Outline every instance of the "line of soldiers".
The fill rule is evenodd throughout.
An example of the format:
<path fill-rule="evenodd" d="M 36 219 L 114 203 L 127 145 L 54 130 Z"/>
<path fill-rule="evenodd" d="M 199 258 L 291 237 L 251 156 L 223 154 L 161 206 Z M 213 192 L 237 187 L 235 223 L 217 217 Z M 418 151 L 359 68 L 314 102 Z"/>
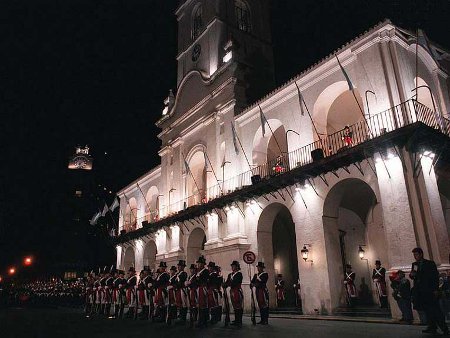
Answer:
<path fill-rule="evenodd" d="M 154 274 L 147 265 L 141 272 L 138 280 L 134 267 L 129 267 L 127 279 L 123 270 L 105 270 L 96 277 L 92 272 L 88 277 L 86 292 L 86 303 L 85 312 L 87 318 L 97 315 L 112 318 L 137 318 L 160 322 L 164 322 L 170 326 L 177 318 L 179 323 L 189 323 L 189 327 L 206 327 L 208 322 L 214 324 L 222 321 L 222 316 L 225 312 L 225 326 L 230 322 L 230 302 L 234 311 L 234 321 L 230 324 L 240 327 L 242 323 L 244 294 L 242 288 L 243 277 L 239 262 L 235 261 L 231 263 L 232 272 L 224 279 L 221 273 L 221 268 L 213 262 L 206 263 L 205 257 L 201 256 L 195 263 L 189 266 L 189 275 L 186 271 L 186 261 L 180 260 L 176 266 L 171 266 L 168 272 L 166 262 L 162 261 Z M 258 272 L 254 274 L 250 284 L 252 295 L 252 315 L 256 310 L 254 295 L 260 310 L 261 320 L 259 324 L 268 324 L 269 312 L 269 296 L 267 287 L 268 275 L 265 271 L 264 263 L 260 262 L 256 265 Z M 126 306 L 128 311 L 124 313 Z"/>

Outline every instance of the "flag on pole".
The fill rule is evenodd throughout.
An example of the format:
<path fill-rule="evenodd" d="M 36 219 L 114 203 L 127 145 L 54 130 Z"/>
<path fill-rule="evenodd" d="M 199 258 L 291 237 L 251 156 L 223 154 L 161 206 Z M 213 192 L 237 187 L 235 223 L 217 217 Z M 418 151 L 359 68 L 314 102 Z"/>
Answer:
<path fill-rule="evenodd" d="M 185 158 L 184 157 L 184 162 L 186 173 L 189 174 L 191 173 L 189 166 Z"/>
<path fill-rule="evenodd" d="M 297 87 L 299 103 L 300 105 L 301 115 L 304 116 L 304 109 L 303 104 L 304 100 L 299 88 L 296 82 L 295 83 L 296 87 Z"/>
<path fill-rule="evenodd" d="M 258 105 L 260 112 L 260 118 L 261 122 L 262 132 L 263 138 L 265 135 L 265 125 L 267 122 L 267 120 L 260 106 Z"/>
<path fill-rule="evenodd" d="M 89 222 L 91 226 L 92 225 L 96 225 L 99 218 L 100 218 L 101 214 L 101 213 L 99 210 L 92 218 Z"/>
<path fill-rule="evenodd" d="M 239 153 L 239 150 L 237 142 L 237 135 L 235 127 L 233 122 L 231 122 L 232 134 L 233 138 L 233 142 L 236 155 L 240 154 Z"/>
<path fill-rule="evenodd" d="M 350 91 L 353 91 L 354 89 L 354 87 L 347 73 L 343 67 L 342 66 L 336 54 L 335 56 L 338 62 L 340 68 L 346 80 Z"/>
<path fill-rule="evenodd" d="M 102 218 L 103 217 L 106 215 L 109 210 L 109 209 L 106 203 L 105 202 L 103 210 L 101 214 Z"/>
<path fill-rule="evenodd" d="M 109 208 L 109 209 L 112 213 L 118 206 L 119 208 L 119 202 L 117 197 L 115 197 L 113 202 Z"/>

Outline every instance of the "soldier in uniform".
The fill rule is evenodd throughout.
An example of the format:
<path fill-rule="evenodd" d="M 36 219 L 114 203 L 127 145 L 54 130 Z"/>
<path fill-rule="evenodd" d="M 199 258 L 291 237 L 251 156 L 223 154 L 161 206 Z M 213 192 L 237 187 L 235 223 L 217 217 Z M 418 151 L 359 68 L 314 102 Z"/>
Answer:
<path fill-rule="evenodd" d="M 94 313 L 96 314 L 100 314 L 101 305 L 102 293 L 101 281 L 103 278 L 103 273 L 100 268 L 98 269 L 99 273 L 98 276 L 96 276 L 94 284 L 95 297 L 94 308 Z"/>
<path fill-rule="evenodd" d="M 172 320 L 173 318 L 174 320 L 177 316 L 176 295 L 176 291 L 177 281 L 176 282 L 177 269 L 175 266 L 171 266 L 170 270 L 170 276 L 167 288 L 168 296 L 168 306 L 167 310 L 166 323 L 171 326 Z"/>
<path fill-rule="evenodd" d="M 218 322 L 218 317 L 217 313 L 218 309 L 218 303 L 219 289 L 221 285 L 220 282 L 218 285 L 218 274 L 215 268 L 216 266 L 214 262 L 208 262 L 208 269 L 209 275 L 207 283 L 208 302 L 208 306 L 211 320 L 210 321 L 212 325 Z"/>
<path fill-rule="evenodd" d="M 100 285 L 100 295 L 99 293 L 100 299 L 100 305 L 99 314 L 101 315 L 105 315 L 106 303 L 107 292 L 106 287 L 106 280 L 107 280 L 109 276 L 109 272 L 106 266 L 105 266 L 102 273 L 101 277 L 99 281 Z"/>
<path fill-rule="evenodd" d="M 300 277 L 298 277 L 297 281 L 293 286 L 295 296 L 295 300 L 296 308 L 302 311 L 302 305 L 301 290 Z"/>
<path fill-rule="evenodd" d="M 190 327 L 193 327 L 193 322 L 197 321 L 198 313 L 197 308 L 198 302 L 198 298 L 197 291 L 198 287 L 197 283 L 196 276 L 197 269 L 195 264 L 191 264 L 190 267 L 190 274 L 188 279 L 185 283 L 186 287 L 188 287 L 189 296 L 190 314 Z"/>
<path fill-rule="evenodd" d="M 208 298 L 207 285 L 209 276 L 209 272 L 206 266 L 206 261 L 204 257 L 200 256 L 196 262 L 197 264 L 197 270 L 196 277 L 198 289 L 197 288 L 198 298 L 198 312 L 199 316 L 198 320 L 197 327 L 201 328 L 202 327 L 206 327 L 208 318 Z"/>
<path fill-rule="evenodd" d="M 187 272 L 184 271 L 186 264 L 185 260 L 179 260 L 177 266 L 176 285 L 175 293 L 176 299 L 176 303 L 179 313 L 180 322 L 185 323 L 187 318 L 188 306 L 189 302 L 188 297 L 188 291 L 186 287 L 185 283 L 188 277 Z"/>
<path fill-rule="evenodd" d="M 277 277 L 277 281 L 276 279 L 275 285 L 277 300 L 277 307 L 283 306 L 285 301 L 285 282 L 284 282 L 282 274 L 278 274 Z"/>
<path fill-rule="evenodd" d="M 115 305 L 114 318 L 123 318 L 124 308 L 126 301 L 126 285 L 127 281 L 124 277 L 125 273 L 123 270 L 118 270 L 118 277 L 114 280 L 113 299 L 115 301 Z"/>
<path fill-rule="evenodd" d="M 346 269 L 344 281 L 344 285 L 346 290 L 347 297 L 347 301 L 349 306 L 352 307 L 356 305 L 357 295 L 357 291 L 355 285 L 356 274 L 352 271 L 352 267 L 350 264 L 346 264 Z"/>
<path fill-rule="evenodd" d="M 221 321 L 223 309 L 222 303 L 223 305 L 223 294 L 221 289 L 224 282 L 223 276 L 222 275 L 220 266 L 215 265 L 214 270 L 217 274 L 217 287 L 218 297 L 217 295 L 218 301 L 218 307 L 216 311 L 217 319 L 216 317 L 216 322 L 221 322 Z"/>
<path fill-rule="evenodd" d="M 94 287 L 95 279 L 95 275 L 92 270 L 88 277 L 87 276 L 86 289 L 86 296 L 85 303 L 86 301 L 85 310 L 85 314 L 86 318 L 90 318 L 92 314 L 93 309 L 95 302 L 95 294 Z"/>
<path fill-rule="evenodd" d="M 145 279 L 147 275 L 147 271 L 144 269 L 140 271 L 139 281 L 136 288 L 136 293 L 137 303 L 136 310 L 138 310 L 140 306 L 141 312 L 139 316 L 140 320 L 143 317 L 147 317 L 148 315 L 147 311 L 148 307 L 146 305 L 146 298 L 145 296 L 146 292 L 146 288 Z"/>
<path fill-rule="evenodd" d="M 128 309 L 127 316 L 129 318 L 135 318 L 137 315 L 137 300 L 136 293 L 137 279 L 136 272 L 134 267 L 130 267 L 128 271 L 128 278 L 126 284 L 126 297 L 128 305 Z"/>
<path fill-rule="evenodd" d="M 243 292 L 241 287 L 243 276 L 240 270 L 240 263 L 234 260 L 231 264 L 232 272 L 228 276 L 224 286 L 225 292 L 228 287 L 230 288 L 230 296 L 232 305 L 234 310 L 235 320 L 230 324 L 240 327 L 242 326 L 243 306 Z"/>
<path fill-rule="evenodd" d="M 260 312 L 261 320 L 257 324 L 267 325 L 269 316 L 269 293 L 267 287 L 268 273 L 264 271 L 265 267 L 264 262 L 258 262 L 257 266 L 257 273 L 253 277 L 251 281 L 250 287 L 254 288 L 258 305 Z"/>
<path fill-rule="evenodd" d="M 106 278 L 105 283 L 105 308 L 104 315 L 109 318 L 111 314 L 111 305 L 112 301 L 113 289 L 114 280 L 116 276 L 116 272 L 114 268 L 114 266 L 111 266 L 110 270 Z"/>
<path fill-rule="evenodd" d="M 141 288 L 142 286 L 144 289 L 144 294 L 143 292 L 144 299 L 142 305 L 142 310 L 141 314 L 140 319 L 147 319 L 152 315 L 153 303 L 153 279 L 151 273 L 150 267 L 148 266 L 144 266 L 144 272 L 143 277 L 140 282 L 142 284 Z"/>
<path fill-rule="evenodd" d="M 386 308 L 387 306 L 387 292 L 385 276 L 386 274 L 386 270 L 385 268 L 381 266 L 381 262 L 380 260 L 376 260 L 375 264 L 375 268 L 373 269 L 372 278 L 379 300 L 381 309 L 382 308 Z"/>
<path fill-rule="evenodd" d="M 155 298 L 155 317 L 159 317 L 159 321 L 165 321 L 166 317 L 166 307 L 168 304 L 168 300 L 167 287 L 169 284 L 170 275 L 166 272 L 167 266 L 166 262 L 161 261 L 158 270 L 159 272 L 157 276 L 153 285 L 156 291 Z"/>

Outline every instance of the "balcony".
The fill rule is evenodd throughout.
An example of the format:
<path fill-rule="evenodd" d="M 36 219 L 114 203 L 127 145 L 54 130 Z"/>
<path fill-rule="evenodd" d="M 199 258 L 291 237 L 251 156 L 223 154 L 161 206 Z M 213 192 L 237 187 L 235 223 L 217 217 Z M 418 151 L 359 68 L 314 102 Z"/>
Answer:
<path fill-rule="evenodd" d="M 164 226 L 197 219 L 202 222 L 201 217 L 210 212 L 221 209 L 238 201 L 243 202 L 261 196 L 278 193 L 281 199 L 288 198 L 280 190 L 316 177 L 321 177 L 325 174 L 352 165 L 358 165 L 362 160 L 372 157 L 375 152 L 383 152 L 394 146 L 406 146 L 409 151 L 415 152 L 427 149 L 439 153 L 441 160 L 449 160 L 450 152 L 445 145 L 450 135 L 450 120 L 444 118 L 416 100 L 409 100 L 350 126 L 351 136 L 351 142 L 345 137 L 349 135 L 342 130 L 288 153 L 283 154 L 274 160 L 255 167 L 208 189 L 206 198 L 195 195 L 188 197 L 152 213 L 157 213 L 159 217 L 151 217 L 147 215 L 138 222 L 147 221 L 140 229 L 121 235 L 116 241 L 123 242 L 143 236 Z"/>

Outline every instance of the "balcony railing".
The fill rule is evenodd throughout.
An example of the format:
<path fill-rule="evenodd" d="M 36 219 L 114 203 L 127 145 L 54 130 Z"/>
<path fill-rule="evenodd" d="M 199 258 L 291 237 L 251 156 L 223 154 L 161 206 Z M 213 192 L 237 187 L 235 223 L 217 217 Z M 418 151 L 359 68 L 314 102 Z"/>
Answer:
<path fill-rule="evenodd" d="M 282 175 L 292 170 L 312 163 L 315 153 L 320 158 L 330 157 L 350 148 L 377 138 L 395 130 L 420 122 L 439 131 L 447 136 L 450 136 L 450 121 L 419 102 L 412 99 L 349 126 L 351 134 L 351 143 L 346 142 L 347 133 L 343 129 L 295 150 L 281 155 L 277 158 L 260 165 L 213 186 L 208 189 L 206 199 L 198 193 L 173 203 L 169 206 L 160 207 L 158 217 L 152 217 L 148 214 L 138 220 L 139 227 L 143 219 L 151 223 L 173 215 L 192 206 L 204 204 L 239 190 L 256 182 L 269 179 L 276 176 Z"/>

